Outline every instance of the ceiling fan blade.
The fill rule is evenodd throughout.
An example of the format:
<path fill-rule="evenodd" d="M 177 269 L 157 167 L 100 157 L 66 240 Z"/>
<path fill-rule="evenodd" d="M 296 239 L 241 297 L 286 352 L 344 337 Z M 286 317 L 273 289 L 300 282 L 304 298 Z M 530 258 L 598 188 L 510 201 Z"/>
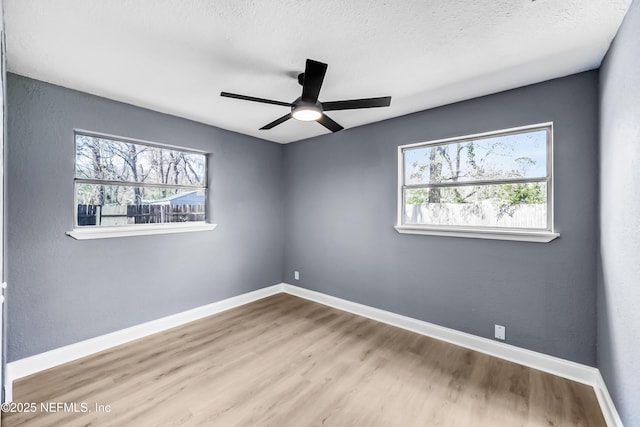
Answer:
<path fill-rule="evenodd" d="M 304 75 L 303 88 L 301 99 L 308 102 L 315 103 L 317 102 L 320 91 L 327 69 L 327 64 L 309 59 L 307 59 Z"/>
<path fill-rule="evenodd" d="M 291 113 L 289 113 L 260 128 L 260 130 L 268 130 L 290 119 L 291 117 Z"/>
<path fill-rule="evenodd" d="M 333 132 L 337 132 L 343 129 L 345 129 L 344 128 L 325 114 L 322 114 L 322 115 L 317 121 L 322 125 L 328 129 Z"/>
<path fill-rule="evenodd" d="M 273 100 L 248 96 L 231 93 L 225 92 L 220 92 L 220 96 L 250 101 L 270 104 L 290 107 L 292 105 L 289 103 Z"/>
<path fill-rule="evenodd" d="M 385 97 L 371 98 L 348 100 L 328 102 L 322 102 L 321 104 L 324 111 L 329 111 L 353 109 L 369 108 L 380 107 L 389 107 L 391 100 L 391 96 Z"/>

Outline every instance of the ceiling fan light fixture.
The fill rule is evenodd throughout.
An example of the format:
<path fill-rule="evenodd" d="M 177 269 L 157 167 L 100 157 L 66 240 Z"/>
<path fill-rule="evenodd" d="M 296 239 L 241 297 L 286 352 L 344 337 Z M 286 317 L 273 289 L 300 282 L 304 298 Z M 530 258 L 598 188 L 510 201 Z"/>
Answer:
<path fill-rule="evenodd" d="M 323 112 L 326 111 L 347 110 L 380 107 L 389 107 L 391 96 L 372 98 L 356 99 L 326 102 L 319 102 L 318 98 L 327 68 L 327 64 L 309 59 L 306 59 L 305 72 L 298 75 L 298 82 L 302 87 L 302 95 L 290 103 L 281 101 L 255 97 L 226 92 L 221 92 L 220 96 L 262 103 L 290 107 L 290 112 L 263 126 L 259 130 L 269 130 L 293 118 L 297 120 L 306 122 L 315 121 L 333 133 L 345 129 Z"/>
<path fill-rule="evenodd" d="M 292 111 L 292 117 L 297 120 L 302 121 L 314 121 L 319 119 L 322 115 L 322 111 L 317 106 L 313 105 L 301 105 L 293 108 Z"/>

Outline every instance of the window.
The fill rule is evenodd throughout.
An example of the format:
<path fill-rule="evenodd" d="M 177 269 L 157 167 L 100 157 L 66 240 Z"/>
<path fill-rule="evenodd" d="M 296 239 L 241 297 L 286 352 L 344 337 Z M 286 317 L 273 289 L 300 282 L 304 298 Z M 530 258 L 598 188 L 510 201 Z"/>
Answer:
<path fill-rule="evenodd" d="M 395 229 L 403 233 L 449 235 L 453 236 L 535 241 L 547 242 L 558 236 L 553 229 L 552 142 L 552 123 L 543 124 L 423 143 L 399 146 L 399 157 L 398 222 Z"/>
<path fill-rule="evenodd" d="M 74 181 L 75 203 L 75 231 L 68 233 L 73 237 L 94 235 L 90 238 L 138 234 L 153 234 L 180 231 L 192 231 L 203 225 L 205 229 L 212 229 L 206 224 L 207 172 L 207 157 L 205 153 L 123 138 L 75 131 L 75 176 Z M 93 234 L 82 233 L 86 230 L 93 230 Z"/>

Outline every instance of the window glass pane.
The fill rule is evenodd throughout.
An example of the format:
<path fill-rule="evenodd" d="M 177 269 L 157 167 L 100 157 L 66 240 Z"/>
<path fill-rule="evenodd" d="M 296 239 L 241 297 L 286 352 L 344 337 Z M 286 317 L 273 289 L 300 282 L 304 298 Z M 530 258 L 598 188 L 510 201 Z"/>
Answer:
<path fill-rule="evenodd" d="M 156 187 L 143 187 L 95 184 L 76 183 L 77 222 L 78 226 L 108 226 L 149 223 L 200 222 L 205 221 L 205 215 L 206 197 L 204 189 L 184 190 L 178 190 L 174 188 Z"/>
<path fill-rule="evenodd" d="M 405 189 L 403 194 L 404 206 L 404 224 L 419 225 L 458 226 L 506 228 L 547 229 L 547 185 L 545 181 L 540 182 L 484 185 L 452 187 L 438 187 L 419 189 Z"/>
<path fill-rule="evenodd" d="M 181 151 L 176 149 L 162 148 L 80 134 L 76 134 L 76 178 L 93 179 L 134 183 L 143 183 L 206 187 L 206 155 Z"/>
<path fill-rule="evenodd" d="M 469 182 L 481 180 L 500 180 L 512 178 L 541 178 L 547 176 L 547 151 L 547 129 L 541 129 L 527 132 L 454 142 L 440 145 L 431 145 L 404 150 L 404 159 L 405 185 L 424 184 L 433 184 L 451 182 Z"/>

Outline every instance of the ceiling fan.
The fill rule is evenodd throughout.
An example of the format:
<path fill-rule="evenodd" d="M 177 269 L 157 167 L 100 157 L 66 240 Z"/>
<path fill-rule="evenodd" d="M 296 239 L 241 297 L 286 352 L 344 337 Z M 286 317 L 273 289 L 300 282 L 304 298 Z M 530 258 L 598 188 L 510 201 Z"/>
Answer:
<path fill-rule="evenodd" d="M 383 97 L 324 102 L 320 102 L 318 98 L 327 68 L 327 64 L 309 59 L 307 59 L 304 73 L 298 74 L 298 81 L 302 88 L 302 95 L 291 103 L 242 95 L 226 92 L 221 92 L 220 96 L 289 107 L 291 111 L 285 115 L 264 126 L 259 130 L 268 130 L 292 118 L 303 121 L 316 121 L 331 131 L 336 133 L 344 128 L 323 112 L 329 111 L 366 108 L 381 107 L 389 107 L 391 100 L 391 96 Z"/>

